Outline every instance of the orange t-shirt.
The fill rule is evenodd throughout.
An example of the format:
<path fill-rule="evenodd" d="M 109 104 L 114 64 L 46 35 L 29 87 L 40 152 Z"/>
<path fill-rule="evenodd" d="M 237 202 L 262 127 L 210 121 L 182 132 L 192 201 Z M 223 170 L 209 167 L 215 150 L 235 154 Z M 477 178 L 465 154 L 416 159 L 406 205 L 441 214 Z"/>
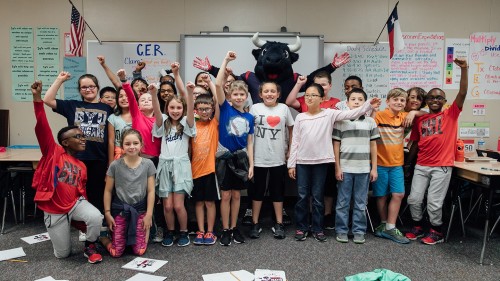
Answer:
<path fill-rule="evenodd" d="M 207 122 L 196 120 L 196 136 L 191 139 L 192 151 L 192 158 L 191 162 L 193 179 L 195 179 L 215 172 L 215 159 L 218 143 L 218 120 L 214 119 Z"/>
<path fill-rule="evenodd" d="M 378 126 L 380 137 L 377 141 L 377 165 L 387 167 L 392 167 L 403 166 L 404 162 L 404 130 L 403 121 L 408 113 L 406 112 L 400 112 L 395 116 L 390 109 L 387 108 L 383 111 L 379 111 L 376 113 L 375 120 Z"/>

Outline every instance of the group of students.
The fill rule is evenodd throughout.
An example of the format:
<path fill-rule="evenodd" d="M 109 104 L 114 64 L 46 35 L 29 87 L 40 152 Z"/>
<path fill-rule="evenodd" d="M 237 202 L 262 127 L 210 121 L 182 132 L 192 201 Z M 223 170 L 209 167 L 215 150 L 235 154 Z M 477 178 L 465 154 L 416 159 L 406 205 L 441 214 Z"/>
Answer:
<path fill-rule="evenodd" d="M 159 85 L 149 84 L 139 76 L 145 63 L 138 63 L 132 83 L 128 83 L 124 69 L 115 74 L 107 67 L 104 57 L 97 58 L 115 87 L 103 88 L 98 97 L 99 85 L 96 77 L 90 74 L 82 75 L 78 81 L 82 101 L 56 99 L 56 94 L 61 85 L 72 76 L 62 71 L 41 100 L 42 85 L 38 80 L 31 86 L 37 123 L 35 129 L 43 156 L 34 177 L 35 201 L 44 213 L 44 220 L 53 244 L 55 257 L 62 258 L 70 254 L 70 224 L 85 232 L 85 255 L 90 263 L 100 262 L 102 257 L 98 250 L 101 243 L 113 257 L 120 257 L 128 245 L 136 255 L 144 255 L 150 237 L 164 246 L 173 246 L 176 237 L 178 246 L 190 245 L 185 198 L 193 198 L 198 228 L 193 243 L 199 245 L 244 243 L 245 239 L 237 225 L 241 191 L 251 187 L 252 217 L 251 238 L 259 238 L 262 229 L 259 219 L 264 196 L 268 190 L 274 209 L 275 223 L 272 229 L 275 238 L 282 239 L 286 237 L 283 222 L 283 206 L 286 176 L 296 180 L 298 196 L 294 211 L 296 224 L 295 239 L 302 242 L 310 233 L 317 241 L 326 242 L 325 219 L 331 216 L 336 193 L 335 221 L 336 241 L 348 243 L 350 202 L 353 198 L 352 232 L 355 243 L 365 243 L 367 194 L 371 181 L 381 221 L 374 234 L 403 244 L 426 235 L 421 241 L 427 244 L 442 242 L 442 207 L 451 174 L 458 117 L 467 93 L 467 62 L 454 60 L 462 69 L 460 90 L 452 106 L 442 112 L 446 99 L 443 90 L 433 89 L 427 93 L 419 88 L 390 90 L 387 96 L 387 108 L 379 112 L 380 98 L 367 99 L 360 77 L 350 76 L 344 84 L 347 99 L 342 102 L 328 95 L 332 86 L 330 74 L 317 72 L 311 82 L 304 76 L 299 77 L 285 104 L 279 103 L 281 88 L 274 82 L 263 82 L 259 89 L 260 101 L 249 107 L 247 85 L 232 74 L 228 65 L 237 55 L 230 50 L 223 60 L 214 84 L 207 73 L 200 73 L 195 81 L 184 84 L 179 74 L 179 63 L 171 64 L 171 76 L 163 73 Z M 403 167 L 410 167 L 419 151 L 408 202 L 414 223 L 412 230 L 404 235 L 395 226 L 405 189 Z M 45 113 L 43 103 L 67 119 L 68 126 L 57 133 L 58 146 L 53 139 Z M 426 191 L 431 230 L 424 232 L 422 202 Z M 219 239 L 215 234 L 216 204 L 219 200 L 222 229 Z M 405 137 L 412 125 L 408 157 L 404 156 Z M 307 89 L 302 97 L 296 96 L 305 83 Z M 299 113 L 294 120 L 289 107 L 295 108 Z M 419 110 L 425 100 L 430 112 Z M 160 238 L 155 236 L 161 228 L 165 228 Z M 110 235 L 101 232 L 107 225 Z M 175 234 L 177 221 L 179 233 Z"/>

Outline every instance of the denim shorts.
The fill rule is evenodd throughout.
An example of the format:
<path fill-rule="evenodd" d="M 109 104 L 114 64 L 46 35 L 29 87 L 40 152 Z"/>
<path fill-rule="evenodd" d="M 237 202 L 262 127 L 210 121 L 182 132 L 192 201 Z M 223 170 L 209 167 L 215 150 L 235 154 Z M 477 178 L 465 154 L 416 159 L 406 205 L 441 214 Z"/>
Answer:
<path fill-rule="evenodd" d="M 404 174 L 402 166 L 393 167 L 389 167 L 377 166 L 378 178 L 372 185 L 373 189 L 373 196 L 378 197 L 387 195 L 390 193 L 405 193 L 404 178 Z"/>

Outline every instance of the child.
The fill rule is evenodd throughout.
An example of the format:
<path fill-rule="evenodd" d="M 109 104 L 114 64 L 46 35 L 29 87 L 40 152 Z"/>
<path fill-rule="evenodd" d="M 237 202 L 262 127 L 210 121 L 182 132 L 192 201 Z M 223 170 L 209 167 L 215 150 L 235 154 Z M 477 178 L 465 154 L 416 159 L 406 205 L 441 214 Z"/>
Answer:
<path fill-rule="evenodd" d="M 42 87 L 41 81 L 36 81 L 31 87 L 34 108 L 36 119 L 35 133 L 43 155 L 34 174 L 32 187 L 36 190 L 34 200 L 44 213 L 45 225 L 52 241 L 54 255 L 58 258 L 67 258 L 71 253 L 70 223 L 72 219 L 85 222 L 87 228 L 84 253 L 89 263 L 97 263 L 102 261 L 102 256 L 97 252 L 95 243 L 99 235 L 103 214 L 86 200 L 87 167 L 75 157 L 76 154 L 85 150 L 86 138 L 81 129 L 76 126 L 69 126 L 61 129 L 57 135 L 59 145 L 55 143 L 45 112 L 41 97 Z"/>
<path fill-rule="evenodd" d="M 381 138 L 377 142 L 377 166 L 378 179 L 373 184 L 373 194 L 377 199 L 377 207 L 381 220 L 381 224 L 376 228 L 375 233 L 376 236 L 393 240 L 394 242 L 406 244 L 410 242 L 395 226 L 401 203 L 405 193 L 403 167 L 404 159 L 404 126 L 405 118 L 412 121 L 415 114 L 421 115 L 421 112 L 413 111 L 409 113 L 403 111 L 406 105 L 407 93 L 402 89 L 396 88 L 389 91 L 386 102 L 388 107 L 383 111 L 376 112 L 375 120 L 379 128 Z M 389 192 L 391 195 L 390 203 L 387 203 Z"/>
<path fill-rule="evenodd" d="M 347 98 L 347 93 L 348 93 L 354 88 L 363 89 L 362 82 L 361 78 L 357 76 L 352 75 L 348 77 L 347 77 L 344 82 L 344 93 Z M 341 110 L 349 110 L 349 108 L 347 105 L 347 99 L 341 101 L 336 104 L 336 109 Z M 369 115 L 368 113 L 367 116 L 371 116 L 371 111 Z"/>
<path fill-rule="evenodd" d="M 196 136 L 196 128 L 194 125 L 194 112 L 192 93 L 195 85 L 190 82 L 187 85 L 187 97 L 179 97 L 173 96 L 167 102 L 164 110 L 167 114 L 162 114 L 157 97 L 153 94 L 153 104 L 155 119 L 156 119 L 153 130 L 153 136 L 162 138 L 161 152 L 156 177 L 156 193 L 163 200 L 164 215 L 166 220 L 167 230 L 164 234 L 162 245 L 167 246 L 173 245 L 175 225 L 175 220 L 174 209 L 179 222 L 180 234 L 177 244 L 179 246 L 188 246 L 190 242 L 187 229 L 187 214 L 184 205 L 184 200 L 186 195 L 190 196 L 193 187 L 193 183 L 190 160 L 188 154 L 189 142 L 190 138 Z M 156 90 L 154 86 L 150 85 L 150 92 L 155 92 Z M 179 89 L 182 93 L 185 90 Z"/>
<path fill-rule="evenodd" d="M 254 164 L 255 166 L 254 171 L 255 179 L 253 195 L 252 210 L 253 223 L 250 234 L 250 238 L 259 238 L 262 230 L 259 221 L 259 217 L 263 199 L 267 186 L 274 207 L 276 222 L 272 229 L 275 238 L 284 240 L 285 236 L 283 221 L 283 206 L 285 186 L 286 166 L 286 159 L 289 146 L 287 142 L 291 137 L 294 120 L 288 107 L 284 104 L 278 103 L 280 95 L 280 86 L 273 82 L 263 82 L 259 88 L 259 95 L 263 102 L 252 106 L 250 112 L 255 117 Z"/>
<path fill-rule="evenodd" d="M 196 122 L 196 136 L 191 139 L 192 157 L 192 168 L 194 188 L 193 186 L 192 196 L 195 202 L 196 216 L 198 231 L 194 240 L 194 245 L 211 245 L 215 244 L 217 237 L 213 234 L 216 212 L 215 201 L 220 199 L 215 173 L 215 155 L 217 150 L 218 140 L 219 108 L 215 105 L 213 97 L 208 94 L 201 94 L 196 98 L 194 106 L 199 118 Z M 204 208 L 208 209 L 206 213 L 207 219 L 207 232 L 205 232 L 204 220 L 205 214 Z"/>
<path fill-rule="evenodd" d="M 421 239 L 422 243 L 430 245 L 443 242 L 444 238 L 442 226 L 442 207 L 449 186 L 456 147 L 458 120 L 461 111 L 467 94 L 468 83 L 467 62 L 461 59 L 455 59 L 454 63 L 461 68 L 460 89 L 452 105 L 442 112 L 446 99 L 445 93 L 440 89 L 431 89 L 425 98 L 430 113 L 416 120 L 410 139 L 415 142 L 411 148 L 408 159 L 409 163 L 414 159 L 418 150 L 417 164 L 415 168 L 410 195 L 408 201 L 413 221 L 413 229 L 405 235 L 409 239 L 414 240 L 425 235 L 422 222 L 422 202 L 427 190 L 427 209 L 431 225 L 430 230 L 425 237 Z"/>
<path fill-rule="evenodd" d="M 104 88 L 100 90 L 99 95 L 100 97 L 99 102 L 109 105 L 110 107 L 114 109 L 117 103 L 117 90 L 111 87 L 104 87 Z"/>
<path fill-rule="evenodd" d="M 352 232 L 354 235 L 353 243 L 362 244 L 365 242 L 366 224 L 366 216 L 365 212 L 367 201 L 367 196 L 369 184 L 377 179 L 377 164 L 376 139 L 380 138 L 376 123 L 371 117 L 362 116 L 357 119 L 340 121 L 335 123 L 333 131 L 336 179 L 338 180 L 338 191 L 336 207 L 336 217 L 335 222 L 336 238 L 337 242 L 348 243 L 349 221 L 349 213 L 352 196 L 354 199 L 352 222 Z M 367 96 L 363 90 L 358 88 L 353 88 L 347 95 L 347 104 L 351 110 L 361 106 L 365 103 Z"/>
<path fill-rule="evenodd" d="M 152 161 L 140 156 L 140 152 L 143 144 L 141 134 L 136 130 L 130 129 L 123 132 L 121 140 L 121 146 L 124 151 L 124 157 L 112 162 L 108 169 L 104 197 L 105 217 L 109 229 L 112 233 L 112 241 L 107 237 L 101 237 L 100 241 L 109 252 L 112 257 L 120 257 L 123 253 L 126 246 L 131 245 L 133 250 L 134 254 L 141 256 L 146 252 L 149 234 L 149 230 L 152 224 L 153 207 L 155 198 L 154 187 L 154 182 L 155 168 Z"/>
<path fill-rule="evenodd" d="M 177 96 L 177 91 L 175 86 L 172 82 L 166 81 L 160 83 L 157 95 L 160 104 L 160 108 L 163 110 L 165 108 L 165 104 L 168 99 L 173 96 Z"/>
<path fill-rule="evenodd" d="M 375 98 L 361 107 L 350 111 L 341 111 L 329 109 L 321 109 L 320 106 L 321 101 L 325 94 L 322 86 L 313 82 L 307 89 L 304 96 L 309 110 L 296 116 L 292 140 L 290 156 L 288 160 L 288 170 L 289 176 L 293 179 L 297 179 L 298 199 L 295 208 L 295 212 L 297 228 L 295 238 L 298 241 L 304 241 L 307 237 L 309 226 L 307 219 L 307 215 L 309 212 L 309 198 L 311 193 L 313 198 L 312 227 L 313 235 L 316 240 L 322 242 L 326 241 L 326 237 L 323 231 L 324 199 L 323 197 L 326 174 L 330 163 L 334 162 L 333 145 L 331 141 L 334 121 L 357 118 L 373 107 L 378 107 L 379 99 Z"/>
<path fill-rule="evenodd" d="M 110 165 L 114 160 L 118 159 L 122 156 L 123 152 L 121 145 L 122 132 L 126 130 L 131 128 L 132 124 L 132 118 L 129 109 L 129 105 L 126 93 L 123 89 L 119 88 L 119 93 L 118 102 L 115 109 L 114 114 L 110 115 L 108 119 L 108 165 Z"/>
<path fill-rule="evenodd" d="M 232 83 L 229 89 L 231 105 L 226 101 L 223 88 L 227 75 L 226 68 L 228 63 L 236 59 L 236 53 L 229 51 L 226 55 L 219 70 L 216 81 L 216 90 L 217 100 L 220 107 L 219 134 L 220 149 L 218 149 L 218 155 L 220 154 L 216 161 L 216 170 L 218 182 L 222 191 L 221 212 L 223 231 L 220 241 L 220 245 L 229 246 L 232 239 L 237 243 L 244 243 L 245 240 L 236 226 L 240 204 L 240 191 L 245 189 L 245 182 L 253 178 L 253 143 L 254 119 L 252 115 L 244 111 L 244 105 L 248 95 L 248 89 L 246 84 L 241 81 L 236 81 Z"/>
<path fill-rule="evenodd" d="M 406 112 L 409 112 L 413 110 L 421 110 L 426 105 L 424 101 L 426 94 L 425 90 L 419 87 L 412 87 L 414 88 L 410 88 L 407 92 L 408 94 L 408 98 L 407 103 L 405 109 Z M 409 150 L 412 144 L 413 143 L 409 141 L 409 139 L 411 132 L 412 127 L 407 127 L 405 130 L 405 153 L 409 152 Z"/>

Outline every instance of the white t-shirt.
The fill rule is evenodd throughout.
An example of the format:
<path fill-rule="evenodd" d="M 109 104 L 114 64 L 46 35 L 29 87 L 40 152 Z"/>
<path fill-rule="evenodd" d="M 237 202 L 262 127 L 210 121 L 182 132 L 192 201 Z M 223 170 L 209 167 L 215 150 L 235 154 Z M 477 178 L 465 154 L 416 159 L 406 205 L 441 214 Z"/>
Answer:
<path fill-rule="evenodd" d="M 178 157 L 186 155 L 188 151 L 190 137 L 194 137 L 196 134 L 196 125 L 190 128 L 187 123 L 187 117 L 185 116 L 180 120 L 180 124 L 184 125 L 183 134 L 176 135 L 177 130 L 173 125 L 168 135 L 166 135 L 164 127 L 165 120 L 169 117 L 163 113 L 163 121 L 162 126 L 158 128 L 155 122 L 152 133 L 154 137 L 161 137 L 162 139 L 160 158 L 166 159 L 172 157 Z"/>
<path fill-rule="evenodd" d="M 259 103 L 252 106 L 250 112 L 254 117 L 255 122 L 254 131 L 254 165 L 257 167 L 274 167 L 286 164 L 286 155 L 288 148 L 288 127 L 294 125 L 294 121 L 288 106 L 280 103 L 273 107 L 268 107 L 263 103 Z"/>

